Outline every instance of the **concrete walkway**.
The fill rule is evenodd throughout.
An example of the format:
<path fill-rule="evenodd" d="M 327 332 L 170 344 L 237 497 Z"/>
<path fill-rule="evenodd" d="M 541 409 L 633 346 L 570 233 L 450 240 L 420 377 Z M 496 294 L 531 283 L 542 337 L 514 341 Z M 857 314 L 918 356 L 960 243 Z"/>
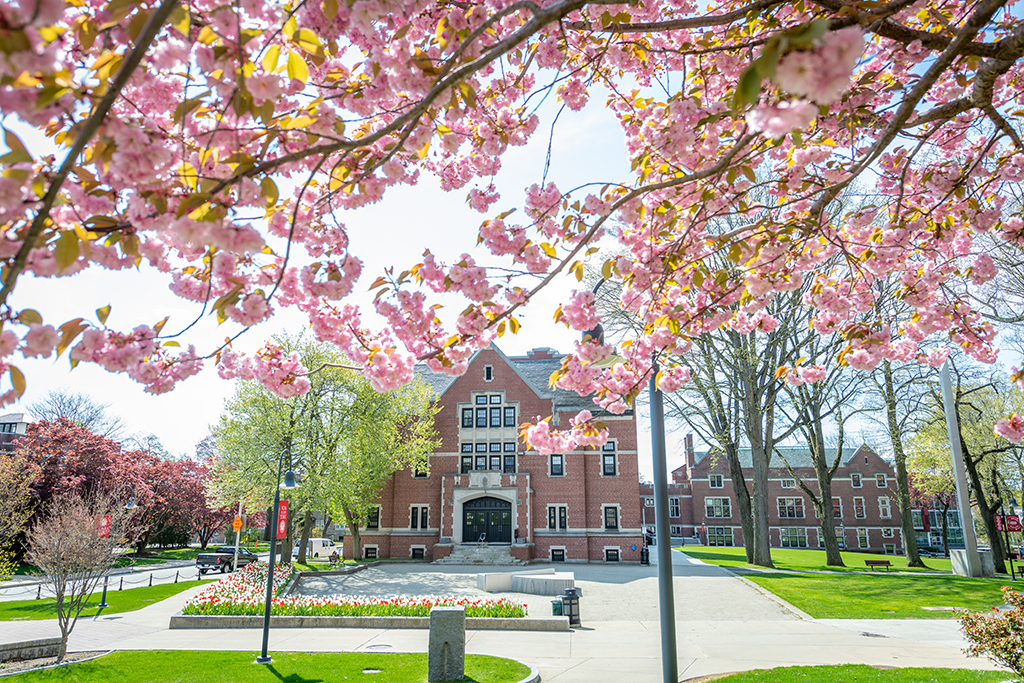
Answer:
<path fill-rule="evenodd" d="M 801 617 L 800 613 L 727 571 L 683 557 L 673 566 L 680 680 L 707 674 L 778 666 L 857 663 L 901 667 L 925 666 L 994 669 L 987 660 L 965 658 L 961 651 L 964 646 L 953 620 L 815 620 Z M 517 658 L 539 668 L 543 680 L 564 683 L 661 682 L 661 664 L 656 568 L 624 565 L 566 565 L 560 569 L 575 571 L 584 596 L 581 605 L 583 627 L 568 633 L 539 633 L 508 631 L 469 631 L 466 652 Z M 168 620 L 199 587 L 137 612 L 80 621 L 71 637 L 70 650 L 133 649 L 259 650 L 262 632 L 257 629 L 167 631 Z M 449 594 L 461 593 L 481 567 L 436 567 L 429 565 L 383 565 L 346 577 L 317 577 L 335 592 L 353 595 L 415 594 L 422 589 Z M 270 651 L 427 651 L 427 632 L 415 630 L 358 629 L 279 629 L 270 631 Z M 39 622 L 0 622 L 0 642 L 57 634 L 55 621 Z M 550 614 L 550 597 L 524 596 L 532 614 Z"/>

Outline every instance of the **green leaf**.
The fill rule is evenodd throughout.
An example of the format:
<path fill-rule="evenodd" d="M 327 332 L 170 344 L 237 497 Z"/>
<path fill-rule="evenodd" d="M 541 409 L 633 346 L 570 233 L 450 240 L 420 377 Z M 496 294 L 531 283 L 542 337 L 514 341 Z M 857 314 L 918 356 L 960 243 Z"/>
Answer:
<path fill-rule="evenodd" d="M 279 45 L 276 44 L 269 47 L 262 60 L 262 65 L 265 71 L 269 73 L 274 71 L 276 68 L 278 63 L 281 49 Z"/>
<path fill-rule="evenodd" d="M 760 93 L 762 78 L 758 73 L 755 66 L 751 65 L 746 68 L 741 75 L 736 92 L 733 109 L 736 110 L 756 102 Z"/>
<path fill-rule="evenodd" d="M 302 84 L 306 84 L 308 77 L 308 68 L 305 62 L 299 54 L 289 50 L 287 64 L 287 71 L 288 75 L 291 79 L 300 81 Z"/>
<path fill-rule="evenodd" d="M 18 318 L 19 322 L 28 325 L 35 323 L 42 323 L 43 319 L 40 313 L 33 309 L 25 309 L 19 313 Z"/>
<path fill-rule="evenodd" d="M 18 396 L 23 395 L 26 388 L 26 382 L 24 374 L 15 366 L 11 365 L 9 368 L 9 372 L 13 388 Z"/>
<path fill-rule="evenodd" d="M 61 233 L 53 249 L 53 254 L 59 271 L 62 271 L 73 263 L 78 259 L 80 254 L 79 243 L 79 238 L 72 229 Z"/>

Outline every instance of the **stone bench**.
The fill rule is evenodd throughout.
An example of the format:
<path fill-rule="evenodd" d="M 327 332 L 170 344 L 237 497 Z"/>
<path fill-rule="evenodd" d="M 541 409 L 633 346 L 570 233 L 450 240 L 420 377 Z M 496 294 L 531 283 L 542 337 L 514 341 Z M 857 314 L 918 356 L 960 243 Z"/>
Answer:
<path fill-rule="evenodd" d="M 523 575 L 554 574 L 556 570 L 553 568 L 543 568 L 545 569 L 525 570 L 510 572 L 482 573 L 477 573 L 477 589 L 489 592 L 508 592 L 513 590 L 512 585 L 512 577 L 518 575 Z"/>
<path fill-rule="evenodd" d="M 519 593 L 538 595 L 561 596 L 566 588 L 571 588 L 575 586 L 574 572 L 555 572 L 541 575 L 534 575 L 514 574 L 511 579 L 511 591 Z"/>

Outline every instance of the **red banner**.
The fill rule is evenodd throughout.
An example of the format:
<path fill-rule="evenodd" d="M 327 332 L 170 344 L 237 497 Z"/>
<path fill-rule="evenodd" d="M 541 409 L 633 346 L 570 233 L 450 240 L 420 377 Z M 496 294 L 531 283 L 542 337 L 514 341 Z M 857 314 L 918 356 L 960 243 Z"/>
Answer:
<path fill-rule="evenodd" d="M 1003 522 L 1003 515 L 994 515 L 995 526 L 997 531 L 1003 531 L 1004 527 Z"/>
<path fill-rule="evenodd" d="M 286 538 L 287 522 L 288 500 L 281 500 L 279 503 L 278 514 L 277 533 L 276 537 L 278 540 Z"/>
<path fill-rule="evenodd" d="M 1012 532 L 1020 532 L 1022 529 L 1021 520 L 1019 515 L 1014 514 L 1006 516 L 1006 525 L 1008 530 Z"/>
<path fill-rule="evenodd" d="M 110 536 L 111 526 L 111 515 L 102 515 L 97 520 L 97 534 L 99 538 L 107 538 Z"/>

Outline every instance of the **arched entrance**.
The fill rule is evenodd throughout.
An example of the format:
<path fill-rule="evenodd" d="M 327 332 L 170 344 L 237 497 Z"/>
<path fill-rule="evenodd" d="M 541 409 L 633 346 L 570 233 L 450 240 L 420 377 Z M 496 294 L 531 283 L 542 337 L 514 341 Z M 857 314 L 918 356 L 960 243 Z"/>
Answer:
<path fill-rule="evenodd" d="M 511 518 L 512 502 L 492 497 L 482 497 L 465 502 L 463 506 L 463 543 L 483 542 L 492 543 L 511 543 L 512 527 Z"/>

